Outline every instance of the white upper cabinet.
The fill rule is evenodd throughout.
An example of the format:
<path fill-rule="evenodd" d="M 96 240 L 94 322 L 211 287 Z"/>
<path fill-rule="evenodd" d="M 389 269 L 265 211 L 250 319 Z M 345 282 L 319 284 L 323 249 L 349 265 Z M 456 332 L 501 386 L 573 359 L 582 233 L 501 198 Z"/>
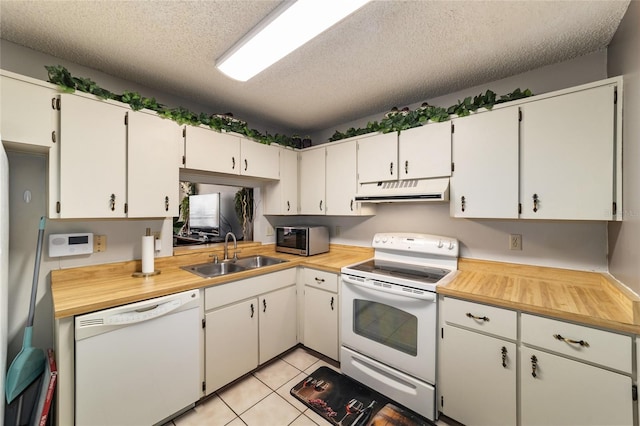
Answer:
<path fill-rule="evenodd" d="M 267 145 L 244 138 L 240 138 L 241 167 L 240 172 L 241 175 L 267 179 L 279 179 L 280 169 L 279 162 L 280 148 L 276 145 Z"/>
<path fill-rule="evenodd" d="M 359 183 L 365 183 L 387 181 L 402 179 L 416 179 L 442 177 L 448 177 L 451 173 L 451 122 L 432 123 L 419 127 L 403 131 L 399 135 L 395 132 L 364 137 L 358 140 L 358 155 L 357 162 Z"/>
<path fill-rule="evenodd" d="M 613 215 L 615 159 L 615 122 L 614 85 L 607 85 L 528 103 L 522 105 L 523 119 L 521 125 L 521 167 L 520 192 L 522 207 L 521 218 L 597 220 L 611 220 Z"/>
<path fill-rule="evenodd" d="M 326 146 L 326 215 L 341 215 L 345 216 L 373 214 L 374 207 L 368 204 L 363 207 L 361 203 L 355 201 L 357 186 L 357 172 L 354 166 L 357 161 L 357 147 L 355 139 L 350 141 Z"/>
<path fill-rule="evenodd" d="M 271 215 L 294 215 L 298 213 L 298 152 L 290 148 L 280 147 L 280 180 L 263 185 L 264 196 L 263 200 L 264 206 L 264 214 Z"/>
<path fill-rule="evenodd" d="M 15 77 L 10 73 L 3 71 L 0 77 L 0 132 L 4 141 L 48 148 L 52 146 L 56 137 L 54 133 L 57 129 L 57 91 L 50 85 L 20 76 Z"/>
<path fill-rule="evenodd" d="M 240 175 L 241 162 L 240 153 L 240 137 L 233 134 L 222 133 L 201 127 L 187 126 L 185 132 L 185 167 L 190 169 L 223 173 Z"/>
<path fill-rule="evenodd" d="M 477 114 L 454 120 L 454 129 L 452 145 L 454 170 L 451 179 L 451 193 L 450 200 L 451 215 L 456 217 L 479 218 L 518 218 L 519 136 L 518 107 L 510 107 L 494 111 Z"/>
<path fill-rule="evenodd" d="M 398 139 L 399 179 L 413 179 L 447 177 L 451 175 L 451 121 L 437 123 L 433 123 L 400 132 Z"/>
<path fill-rule="evenodd" d="M 358 147 L 357 158 L 358 182 L 363 183 L 397 180 L 398 176 L 398 149 L 397 144 L 398 140 L 398 136 L 396 132 L 379 134 L 359 139 L 357 143 Z"/>
<path fill-rule="evenodd" d="M 299 175 L 299 190 L 300 214 L 321 215 L 326 215 L 325 184 L 326 169 L 325 167 L 326 147 L 304 149 L 300 152 Z"/>
<path fill-rule="evenodd" d="M 183 146 L 182 128 L 174 121 L 163 119 L 154 114 L 131 111 L 128 114 L 128 134 L 127 153 L 128 217 L 169 217 L 178 216 L 179 196 L 179 175 Z"/>
<path fill-rule="evenodd" d="M 126 182 L 127 130 L 125 119 L 128 109 L 113 103 L 73 94 L 61 94 L 60 126 L 60 218 L 117 218 L 126 217 L 127 186 Z"/>

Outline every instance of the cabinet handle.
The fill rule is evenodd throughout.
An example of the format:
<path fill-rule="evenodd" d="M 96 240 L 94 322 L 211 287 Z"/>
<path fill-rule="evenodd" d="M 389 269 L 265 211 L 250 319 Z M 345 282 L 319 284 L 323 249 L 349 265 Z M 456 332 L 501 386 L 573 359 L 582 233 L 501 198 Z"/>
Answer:
<path fill-rule="evenodd" d="M 390 165 L 390 175 L 393 176 L 393 162 L 391 162 Z"/>
<path fill-rule="evenodd" d="M 263 313 L 266 312 L 267 305 L 266 303 L 266 299 L 263 299 Z"/>
<path fill-rule="evenodd" d="M 353 211 L 353 205 L 354 201 L 353 198 L 350 202 L 350 210 Z"/>
<path fill-rule="evenodd" d="M 235 170 L 235 157 L 232 157 L 232 170 Z"/>
<path fill-rule="evenodd" d="M 56 132 L 54 129 L 51 134 L 51 138 L 53 143 L 56 143 Z"/>
<path fill-rule="evenodd" d="M 116 197 L 115 194 L 111 194 L 110 199 L 110 207 L 111 211 L 114 211 L 115 209 L 115 201 Z"/>
<path fill-rule="evenodd" d="M 408 165 L 409 163 L 407 159 L 405 162 L 405 174 L 408 174 Z"/>
<path fill-rule="evenodd" d="M 507 366 L 506 360 L 507 358 L 507 350 L 505 346 L 504 345 L 501 349 L 502 363 L 502 365 L 505 369 Z"/>
<path fill-rule="evenodd" d="M 323 200 L 320 200 L 319 205 L 320 211 L 323 211 Z"/>
<path fill-rule="evenodd" d="M 254 306 L 253 302 L 250 306 L 251 312 L 251 316 L 249 317 L 253 318 L 254 316 L 255 308 L 254 310 Z"/>
<path fill-rule="evenodd" d="M 464 212 L 466 208 L 466 200 L 465 196 L 462 196 L 461 199 L 461 208 L 462 212 Z"/>
<path fill-rule="evenodd" d="M 538 208 L 539 198 L 537 194 L 533 194 L 533 211 L 536 212 L 538 211 Z"/>
<path fill-rule="evenodd" d="M 247 159 L 244 159 L 244 162 L 245 166 L 244 170 L 247 171 L 248 167 L 248 163 Z"/>
<path fill-rule="evenodd" d="M 290 211 L 290 203 L 291 202 L 287 201 L 287 211 Z"/>
<path fill-rule="evenodd" d="M 470 313 L 466 313 L 466 316 L 473 319 L 486 322 L 489 322 L 489 318 L 485 316 L 479 317 L 480 316 L 476 316 Z"/>
<path fill-rule="evenodd" d="M 165 198 L 165 211 L 169 211 L 169 198 L 167 195 Z"/>
<path fill-rule="evenodd" d="M 566 338 L 559 334 L 554 334 L 553 337 L 558 340 L 566 342 L 572 344 L 577 344 L 583 347 L 588 347 L 590 346 L 587 341 L 581 340 L 577 340 Z"/>
<path fill-rule="evenodd" d="M 56 107 L 56 98 L 52 98 L 51 101 L 51 105 L 52 109 L 54 109 L 55 111 Z"/>
<path fill-rule="evenodd" d="M 536 356 L 532 354 L 531 359 L 532 375 L 535 379 L 537 376 L 537 370 L 538 366 L 537 364 L 538 360 Z"/>
<path fill-rule="evenodd" d="M 316 282 L 319 283 L 324 283 L 325 281 L 324 279 L 315 277 Z"/>
<path fill-rule="evenodd" d="M 332 312 L 334 309 L 334 298 L 333 296 L 331 298 L 330 305 Z"/>

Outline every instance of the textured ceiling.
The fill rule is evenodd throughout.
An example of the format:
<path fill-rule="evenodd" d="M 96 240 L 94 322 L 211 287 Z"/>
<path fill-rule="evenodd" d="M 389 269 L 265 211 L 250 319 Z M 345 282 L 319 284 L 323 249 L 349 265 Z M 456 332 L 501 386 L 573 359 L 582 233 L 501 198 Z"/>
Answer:
<path fill-rule="evenodd" d="M 398 106 L 410 104 L 600 50 L 608 45 L 628 6 L 629 1 L 469 1 L 393 0 L 372 2 L 248 82 L 240 83 L 228 78 L 215 69 L 215 60 L 281 2 L 264 0 L 194 1 L 124 1 L 102 0 L 72 1 L 26 1 L 0 0 L 0 35 L 3 39 L 119 77 L 196 101 L 211 108 L 208 112 L 232 111 L 236 117 L 258 117 L 266 123 L 301 133 L 309 133 Z"/>

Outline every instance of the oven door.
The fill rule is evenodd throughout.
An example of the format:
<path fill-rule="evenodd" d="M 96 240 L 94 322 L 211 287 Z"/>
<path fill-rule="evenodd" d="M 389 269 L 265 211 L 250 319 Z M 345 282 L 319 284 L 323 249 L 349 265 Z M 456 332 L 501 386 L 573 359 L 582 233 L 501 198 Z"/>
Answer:
<path fill-rule="evenodd" d="M 415 294 L 403 287 L 368 279 L 356 278 L 342 274 L 342 324 L 341 329 L 342 345 L 415 377 L 434 384 L 436 372 L 437 298 L 435 293 L 425 291 L 420 294 Z"/>

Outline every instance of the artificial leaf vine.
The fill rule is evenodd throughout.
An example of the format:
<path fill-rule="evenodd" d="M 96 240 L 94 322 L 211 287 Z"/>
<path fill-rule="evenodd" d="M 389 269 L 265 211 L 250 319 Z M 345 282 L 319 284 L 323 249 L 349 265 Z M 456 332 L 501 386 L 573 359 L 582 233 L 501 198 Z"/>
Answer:
<path fill-rule="evenodd" d="M 300 139 L 296 134 L 292 137 L 277 133 L 273 135 L 250 128 L 245 121 L 234 118 L 231 113 L 219 114 L 194 113 L 183 107 L 170 108 L 157 102 L 154 98 L 144 97 L 136 92 L 127 91 L 119 95 L 102 88 L 91 79 L 72 76 L 66 68 L 60 65 L 44 67 L 48 70 L 48 81 L 58 85 L 63 92 L 72 93 L 77 90 L 95 95 L 103 99 L 110 99 L 129 104 L 133 110 L 149 109 L 155 111 L 159 116 L 175 121 L 179 124 L 204 125 L 219 131 L 234 132 L 265 144 L 277 143 L 281 145 L 301 148 Z M 406 107 L 400 110 L 395 107 L 379 121 L 370 122 L 363 128 L 350 128 L 343 132 L 336 131 L 328 141 L 334 141 L 370 133 L 379 132 L 386 133 L 405 130 L 423 125 L 429 122 L 440 122 L 449 120 L 451 115 L 463 117 L 482 108 L 490 110 L 497 104 L 532 96 L 532 92 L 528 89 L 522 90 L 518 88 L 512 92 L 501 96 L 498 100 L 495 92 L 489 90 L 474 97 L 467 97 L 446 109 L 424 103 L 413 111 Z"/>

